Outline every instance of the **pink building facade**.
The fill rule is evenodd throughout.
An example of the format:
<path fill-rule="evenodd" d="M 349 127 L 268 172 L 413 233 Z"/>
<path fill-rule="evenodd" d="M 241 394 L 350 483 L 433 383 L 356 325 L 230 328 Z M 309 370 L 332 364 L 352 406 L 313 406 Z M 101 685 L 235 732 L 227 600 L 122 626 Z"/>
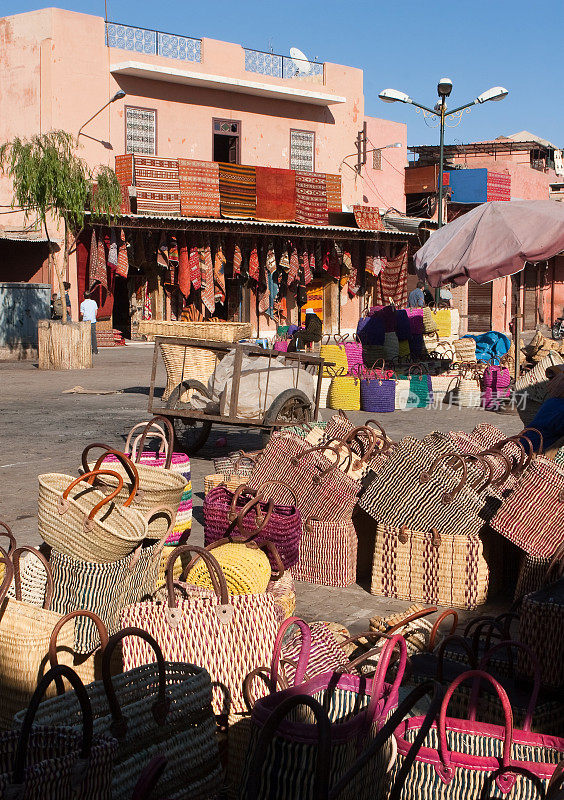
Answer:
<path fill-rule="evenodd" d="M 239 163 L 292 169 L 301 157 L 311 161 L 310 170 L 342 175 L 343 212 L 351 211 L 354 203 L 406 211 L 402 172 L 407 160 L 406 125 L 369 117 L 365 115 L 362 70 L 330 63 L 296 63 L 289 58 L 245 49 L 239 45 L 206 38 L 175 37 L 120 25 L 107 25 L 101 17 L 50 8 L 0 19 L 0 142 L 60 128 L 79 136 L 79 152 L 92 170 L 101 163 L 114 167 L 115 156 L 131 151 L 145 137 L 144 146 L 160 157 L 229 160 L 222 153 L 235 146 Z M 37 265 L 18 275 L 18 260 L 4 258 L 3 280 L 35 280 L 44 273 L 45 250 L 37 247 Z M 366 121 L 369 149 L 397 145 L 381 151 L 382 159 L 368 158 L 358 171 L 355 142 Z M 0 203 L 6 212 L 12 197 L 8 180 L 3 176 L 0 180 Z M 23 213 L 2 214 L 2 226 L 17 228 L 24 225 Z M 69 273 L 74 319 L 78 301 L 75 263 Z M 231 140 L 217 139 L 215 132 L 223 122 L 235 133 Z M 127 96 L 110 104 L 89 123 L 83 125 L 121 89 Z M 49 234 L 61 238 L 53 224 Z"/>

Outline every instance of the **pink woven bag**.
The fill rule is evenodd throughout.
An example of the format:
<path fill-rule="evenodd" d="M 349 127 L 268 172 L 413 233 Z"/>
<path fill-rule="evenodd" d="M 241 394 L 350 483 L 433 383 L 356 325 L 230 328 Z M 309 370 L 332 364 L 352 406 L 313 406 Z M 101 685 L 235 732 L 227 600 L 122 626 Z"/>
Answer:
<path fill-rule="evenodd" d="M 252 671 L 271 661 L 278 628 L 274 599 L 271 594 L 229 595 L 224 575 L 216 559 L 207 551 L 200 547 L 181 545 L 176 547 L 167 564 L 166 575 L 167 584 L 162 597 L 124 607 L 121 617 L 122 627 L 138 627 L 149 632 L 158 643 L 167 661 L 197 664 L 207 669 L 214 684 L 214 710 L 216 714 L 229 715 L 246 711 L 243 689 L 244 678 Z M 174 583 L 173 572 L 175 560 L 184 553 L 198 553 L 208 566 L 215 592 Z M 154 651 L 142 640 L 128 636 L 123 645 L 124 671 L 155 661 Z"/>
<path fill-rule="evenodd" d="M 223 486 L 218 487 L 207 494 L 204 501 L 204 534 L 206 546 L 220 539 L 227 537 L 237 540 L 253 541 L 259 546 L 270 543 L 275 544 L 285 569 L 292 567 L 298 559 L 302 525 L 301 513 L 297 507 L 297 500 L 291 488 L 276 481 L 264 484 L 257 489 L 250 489 L 245 485 L 240 486 L 233 492 Z M 265 498 L 264 489 L 268 485 L 282 486 L 291 495 L 294 501 L 294 505 L 284 505 Z M 278 568 L 272 559 L 272 555 L 268 553 L 273 569 Z"/>
<path fill-rule="evenodd" d="M 267 446 L 258 460 L 248 483 L 250 487 L 258 490 L 266 483 L 277 483 L 281 481 L 292 489 L 296 496 L 298 505 L 303 518 L 314 517 L 318 519 L 341 519 L 350 517 L 362 484 L 337 467 L 340 456 L 338 450 L 328 445 L 310 447 L 306 441 L 297 435 L 280 432 L 272 435 Z M 287 489 L 282 488 L 273 491 L 272 496 L 275 502 L 281 502 Z M 328 458 L 323 451 L 333 451 L 333 462 Z"/>

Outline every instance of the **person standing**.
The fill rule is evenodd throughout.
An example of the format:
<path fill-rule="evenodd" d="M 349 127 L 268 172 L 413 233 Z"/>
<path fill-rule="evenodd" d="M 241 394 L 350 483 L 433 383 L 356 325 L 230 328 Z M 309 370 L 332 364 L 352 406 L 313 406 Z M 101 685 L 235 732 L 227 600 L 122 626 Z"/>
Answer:
<path fill-rule="evenodd" d="M 453 296 L 450 290 L 450 284 L 445 284 L 440 290 L 440 298 L 441 302 L 445 304 L 449 307 L 451 307 L 452 303 Z"/>
<path fill-rule="evenodd" d="M 64 280 L 63 285 L 65 292 L 65 301 L 67 312 L 67 321 L 72 321 L 72 315 L 71 302 L 69 294 L 69 291 L 71 287 L 70 283 Z"/>
<path fill-rule="evenodd" d="M 90 294 L 85 292 L 83 301 L 80 306 L 80 312 L 83 321 L 87 321 L 91 323 L 91 341 L 92 353 L 98 353 L 96 334 L 96 316 L 98 308 L 96 301 L 92 298 Z"/>
<path fill-rule="evenodd" d="M 409 294 L 408 299 L 408 306 L 412 308 L 420 308 L 425 305 L 424 286 L 424 281 L 418 281 L 416 288 L 412 290 Z"/>

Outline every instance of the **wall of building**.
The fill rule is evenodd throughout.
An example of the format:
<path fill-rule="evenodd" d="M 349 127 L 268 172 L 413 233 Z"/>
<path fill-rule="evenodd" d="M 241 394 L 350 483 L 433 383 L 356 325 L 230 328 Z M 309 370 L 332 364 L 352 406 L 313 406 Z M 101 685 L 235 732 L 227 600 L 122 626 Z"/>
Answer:
<path fill-rule="evenodd" d="M 212 121 L 214 117 L 241 121 L 241 163 L 289 168 L 290 129 L 315 131 L 315 171 L 342 174 L 344 205 L 357 203 L 404 209 L 403 168 L 406 162 L 406 125 L 368 117 L 368 136 L 375 145 L 401 142 L 401 148 L 383 151 L 382 171 L 373 171 L 371 159 L 361 178 L 342 164 L 344 157 L 355 151 L 355 140 L 364 123 L 363 71 L 326 62 L 321 83 L 303 79 L 281 79 L 245 71 L 245 51 L 240 45 L 203 38 L 201 44 L 202 62 L 189 62 L 106 47 L 104 20 L 100 17 L 52 8 L 0 18 L 0 141 L 11 140 L 14 136 L 27 137 L 57 128 L 77 135 L 81 126 L 121 88 L 127 93 L 126 98 L 110 105 L 85 127 L 80 140 L 80 154 L 92 170 L 101 163 L 113 167 L 115 155 L 125 153 L 125 105 L 157 110 L 157 155 L 212 160 Z M 180 69 L 330 93 L 348 98 L 345 103 L 322 106 L 127 76 L 112 76 L 111 65 L 127 61 L 141 62 L 167 70 Z M 0 203 L 6 206 L 11 202 L 11 186 L 5 178 L 0 179 Z M 73 313 L 77 312 L 76 267 L 73 259 L 71 274 Z M 22 214 L 5 215 L 4 224 L 22 225 Z M 49 229 L 54 238 L 62 235 L 53 222 Z M 177 32 L 189 36 L 190 30 Z"/>

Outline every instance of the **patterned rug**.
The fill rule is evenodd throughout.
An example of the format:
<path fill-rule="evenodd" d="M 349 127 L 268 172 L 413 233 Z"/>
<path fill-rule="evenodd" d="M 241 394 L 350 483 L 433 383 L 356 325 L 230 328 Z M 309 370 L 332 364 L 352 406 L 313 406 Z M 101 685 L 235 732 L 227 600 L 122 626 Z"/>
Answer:
<path fill-rule="evenodd" d="M 178 158 L 181 214 L 185 216 L 200 217 L 220 217 L 219 166 L 218 162 L 211 162 Z"/>
<path fill-rule="evenodd" d="M 394 255 L 389 254 L 385 265 L 377 278 L 375 287 L 374 300 L 376 305 L 386 305 L 392 301 L 397 307 L 404 307 L 407 303 L 407 273 L 408 251 L 407 245 L 403 246 L 396 255 L 395 246 L 391 244 L 390 248 L 394 247 Z"/>
<path fill-rule="evenodd" d="M 134 158 L 134 176 L 137 189 L 137 213 L 152 213 L 168 215 L 180 215 L 180 196 L 178 163 L 177 159 L 164 159 L 153 156 L 136 156 Z"/>
<path fill-rule="evenodd" d="M 328 211 L 341 213 L 342 209 L 341 175 L 326 174 L 327 202 Z"/>
<path fill-rule="evenodd" d="M 124 155 L 116 155 L 115 160 L 115 172 L 119 183 L 122 186 L 128 187 L 133 185 L 133 154 L 126 154 Z"/>
<path fill-rule="evenodd" d="M 219 167 L 219 182 L 221 215 L 230 218 L 253 219 L 256 214 L 256 180 L 255 167 L 232 164 L 220 162 Z"/>
<path fill-rule="evenodd" d="M 294 170 L 269 168 L 265 167 L 256 167 L 256 220 L 286 222 L 295 220 L 296 210 L 296 179 Z"/>
<path fill-rule="evenodd" d="M 356 222 L 359 228 L 373 230 L 384 230 L 384 224 L 378 208 L 358 205 L 354 205 L 353 210 Z"/>
<path fill-rule="evenodd" d="M 309 173 L 296 171 L 296 222 L 311 225 L 328 225 L 328 218 L 326 176 L 320 173 Z"/>

